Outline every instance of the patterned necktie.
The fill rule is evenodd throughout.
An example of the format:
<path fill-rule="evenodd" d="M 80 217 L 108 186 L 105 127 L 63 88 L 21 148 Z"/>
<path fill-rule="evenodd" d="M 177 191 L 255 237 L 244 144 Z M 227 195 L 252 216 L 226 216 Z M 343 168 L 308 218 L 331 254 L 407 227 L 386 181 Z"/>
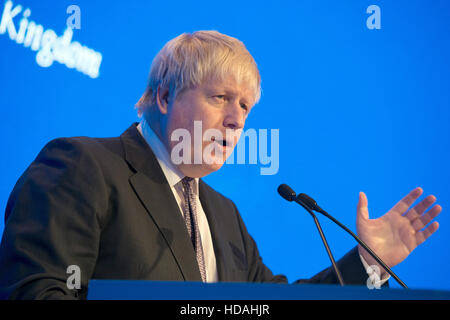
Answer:
<path fill-rule="evenodd" d="M 184 202 L 183 210 L 186 226 L 189 234 L 195 251 L 198 264 L 201 276 L 203 282 L 206 282 L 206 275 L 204 259 L 202 246 L 198 224 L 198 220 L 196 208 L 196 204 L 194 190 L 194 179 L 190 177 L 186 177 L 182 179 Z"/>

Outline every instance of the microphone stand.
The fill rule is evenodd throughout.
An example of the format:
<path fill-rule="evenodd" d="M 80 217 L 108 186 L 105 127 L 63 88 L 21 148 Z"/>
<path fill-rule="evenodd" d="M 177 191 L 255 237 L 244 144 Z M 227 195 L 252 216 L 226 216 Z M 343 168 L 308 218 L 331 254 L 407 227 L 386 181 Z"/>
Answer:
<path fill-rule="evenodd" d="M 344 284 L 342 276 L 335 262 L 335 261 L 328 244 L 321 227 L 319 222 L 317 218 L 311 209 L 299 199 L 295 197 L 294 201 L 301 205 L 307 211 L 310 213 L 316 225 L 329 257 L 339 282 L 341 286 L 344 286 Z"/>
<path fill-rule="evenodd" d="M 343 229 L 353 237 L 388 273 L 404 288 L 408 288 L 406 284 L 401 280 L 399 278 L 368 246 L 367 244 L 363 242 L 360 238 L 349 229 L 317 205 L 314 200 L 308 196 L 304 194 L 299 194 L 298 198 L 304 199 L 308 204 L 303 203 L 302 199 L 297 199 L 304 204 L 301 205 L 305 208 L 308 207 L 307 211 L 310 212 L 309 210 L 314 210 L 322 214 L 331 220 Z"/>

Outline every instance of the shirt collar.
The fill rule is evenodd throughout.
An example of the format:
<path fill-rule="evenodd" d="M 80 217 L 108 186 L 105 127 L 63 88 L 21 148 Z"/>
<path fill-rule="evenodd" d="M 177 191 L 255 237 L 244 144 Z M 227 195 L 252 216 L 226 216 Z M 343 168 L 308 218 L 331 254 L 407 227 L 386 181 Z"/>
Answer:
<path fill-rule="evenodd" d="M 168 151 L 166 147 L 152 129 L 148 123 L 144 118 L 139 124 L 137 128 L 140 133 L 144 138 L 152 150 L 155 155 L 164 174 L 170 186 L 173 187 L 181 181 L 185 176 L 172 162 Z M 195 178 L 195 185 L 198 186 L 198 178 Z"/>

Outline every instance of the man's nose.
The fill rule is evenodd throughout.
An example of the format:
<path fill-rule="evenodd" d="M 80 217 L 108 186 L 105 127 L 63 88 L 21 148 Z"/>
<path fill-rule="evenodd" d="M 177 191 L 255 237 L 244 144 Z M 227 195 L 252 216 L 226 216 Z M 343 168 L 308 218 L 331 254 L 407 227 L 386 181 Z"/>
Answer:
<path fill-rule="evenodd" d="M 241 107 L 240 103 L 235 102 L 237 103 L 230 103 L 227 108 L 225 117 L 224 122 L 223 124 L 225 128 L 236 129 L 241 129 L 244 127 L 245 121 L 245 110 Z"/>

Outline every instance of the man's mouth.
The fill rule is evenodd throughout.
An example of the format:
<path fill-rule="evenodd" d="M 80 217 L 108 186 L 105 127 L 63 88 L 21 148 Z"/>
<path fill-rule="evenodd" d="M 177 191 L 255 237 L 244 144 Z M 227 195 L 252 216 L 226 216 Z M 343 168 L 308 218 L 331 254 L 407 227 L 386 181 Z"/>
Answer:
<path fill-rule="evenodd" d="M 230 147 L 231 145 L 232 144 L 228 141 L 223 139 L 217 139 L 214 137 L 212 137 L 212 141 L 218 144 L 224 148 Z"/>

